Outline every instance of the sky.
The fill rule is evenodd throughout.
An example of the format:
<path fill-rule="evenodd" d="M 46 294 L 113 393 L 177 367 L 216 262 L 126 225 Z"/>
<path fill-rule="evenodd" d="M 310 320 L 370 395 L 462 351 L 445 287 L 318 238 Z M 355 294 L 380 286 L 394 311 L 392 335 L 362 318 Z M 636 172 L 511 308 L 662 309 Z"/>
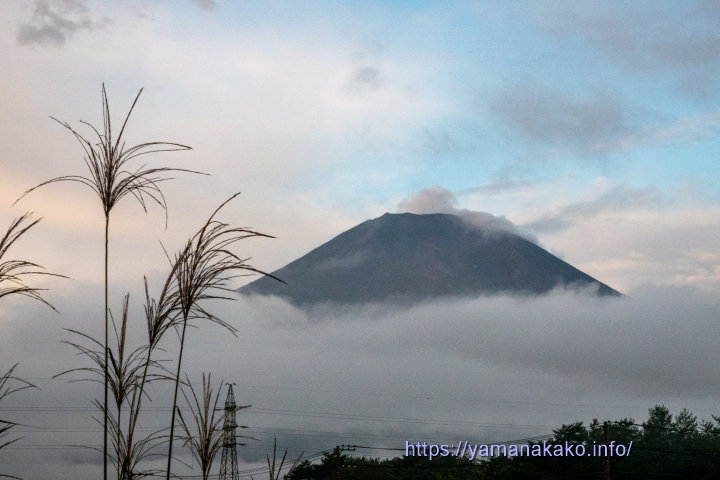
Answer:
<path fill-rule="evenodd" d="M 237 251 L 259 269 L 274 271 L 360 222 L 391 212 L 489 214 L 590 275 L 628 295 L 625 300 L 604 303 L 567 291 L 530 301 L 507 297 L 420 305 L 407 311 L 371 306 L 361 311 L 301 312 L 277 299 L 245 301 L 216 306 L 242 329 L 237 339 L 213 329 L 198 329 L 195 352 L 202 359 L 212 344 L 209 360 L 192 367 L 234 381 L 259 412 L 246 414 L 264 441 L 247 449 L 246 461 L 262 459 L 273 431 L 293 451 L 315 452 L 345 442 L 397 447 L 406 436 L 435 438 L 462 433 L 478 440 L 522 438 L 547 433 L 560 423 L 606 416 L 641 418 L 656 403 L 691 408 L 708 418 L 718 391 L 709 378 L 716 374 L 715 292 L 720 285 L 720 9 L 718 1 L 642 1 L 306 2 L 169 1 L 12 0 L 0 3 L 0 229 L 27 210 L 44 219 L 10 252 L 72 279 L 36 278 L 61 315 L 22 299 L 4 299 L 0 313 L 0 367 L 20 362 L 19 371 L 43 389 L 18 395 L 16 400 L 48 407 L 42 418 L 18 411 L 30 426 L 22 447 L 0 455 L 16 469 L 38 455 L 33 479 L 61 464 L 71 478 L 81 478 L 93 453 L 48 446 L 70 443 L 62 409 L 88 399 L 51 376 L 78 361 L 60 341 L 68 327 L 99 333 L 98 311 L 102 312 L 103 214 L 91 190 L 69 183 L 49 185 L 12 204 L 29 187 L 56 176 L 85 174 L 80 146 L 51 116 L 89 133 L 80 120 L 101 125 L 101 87 L 107 88 L 113 122 L 119 126 L 140 88 L 144 88 L 126 130 L 128 144 L 159 140 L 188 144 L 193 150 L 145 156 L 148 165 L 199 170 L 209 175 L 178 173 L 162 186 L 169 212 L 150 204 L 147 214 L 129 197 L 113 209 L 110 228 L 110 293 L 117 306 L 125 290 L 140 302 L 143 275 L 161 279 L 166 265 L 163 248 L 173 251 L 229 196 L 243 192 L 221 212 L 223 220 L 277 237 L 244 241 Z M 39 431 L 45 421 L 57 424 L 53 433 Z"/>

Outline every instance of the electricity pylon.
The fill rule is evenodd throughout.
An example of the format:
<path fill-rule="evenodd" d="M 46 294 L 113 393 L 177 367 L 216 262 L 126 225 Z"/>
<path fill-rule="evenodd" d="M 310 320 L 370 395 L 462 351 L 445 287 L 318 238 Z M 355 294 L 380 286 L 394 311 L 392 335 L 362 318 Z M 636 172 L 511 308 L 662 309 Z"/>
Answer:
<path fill-rule="evenodd" d="M 238 426 L 236 422 L 236 410 L 247 408 L 250 406 L 237 406 L 235 402 L 233 391 L 232 384 L 228 384 L 228 391 L 224 408 L 223 439 L 223 447 L 219 478 L 221 480 L 239 480 L 237 453 L 237 440 L 236 429 Z"/>

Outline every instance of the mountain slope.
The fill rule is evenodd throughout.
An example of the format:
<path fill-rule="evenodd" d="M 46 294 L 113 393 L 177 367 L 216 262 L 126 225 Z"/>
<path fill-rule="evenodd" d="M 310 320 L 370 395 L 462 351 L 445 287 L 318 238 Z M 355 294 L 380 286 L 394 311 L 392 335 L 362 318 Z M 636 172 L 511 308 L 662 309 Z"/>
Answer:
<path fill-rule="evenodd" d="M 402 214 L 387 214 L 357 225 L 272 274 L 286 281 L 287 286 L 269 278 L 261 278 L 240 289 L 243 294 L 279 295 L 298 305 L 328 302 L 333 303 L 359 303 L 392 299 L 413 301 L 446 296 L 473 296 L 503 292 L 538 294 L 546 292 L 557 286 L 595 286 L 599 295 L 620 295 L 616 291 L 565 262 L 533 243 L 513 233 L 489 231 L 470 225 L 459 217 L 447 214 L 430 214 L 420 215 L 406 213 Z"/>

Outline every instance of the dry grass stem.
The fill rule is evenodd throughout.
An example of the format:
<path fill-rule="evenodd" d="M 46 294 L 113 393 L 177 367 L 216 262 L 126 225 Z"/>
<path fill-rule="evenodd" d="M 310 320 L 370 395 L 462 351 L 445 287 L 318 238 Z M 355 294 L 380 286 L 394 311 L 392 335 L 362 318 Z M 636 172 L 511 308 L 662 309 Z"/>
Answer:
<path fill-rule="evenodd" d="M 158 204 L 167 212 L 165 199 L 159 187 L 160 182 L 172 179 L 167 175 L 171 172 L 179 172 L 202 173 L 193 170 L 161 167 L 157 168 L 147 168 L 145 164 L 135 169 L 129 169 L 127 163 L 139 156 L 153 153 L 173 151 L 190 150 L 191 147 L 177 143 L 157 141 L 142 143 L 127 147 L 123 136 L 130 117 L 143 90 L 139 90 L 127 114 L 117 137 L 113 138 L 109 104 L 104 84 L 102 88 L 103 122 L 102 132 L 87 121 L 79 121 L 90 128 L 95 137 L 87 138 L 67 123 L 51 117 L 55 121 L 70 131 L 84 151 L 83 159 L 89 175 L 67 175 L 53 178 L 43 182 L 25 191 L 15 203 L 34 190 L 49 184 L 66 181 L 79 183 L 93 190 L 101 201 L 105 215 L 108 216 L 113 208 L 122 198 L 131 195 L 136 199 L 146 212 L 148 200 Z"/>
<path fill-rule="evenodd" d="M 26 213 L 12 221 L 8 229 L 0 241 L 0 298 L 14 294 L 27 296 L 44 304 L 55 310 L 53 306 L 43 298 L 40 292 L 45 290 L 29 286 L 25 281 L 25 277 L 33 275 L 46 275 L 67 278 L 61 275 L 46 272 L 43 267 L 35 263 L 23 260 L 8 260 L 2 261 L 6 256 L 8 251 L 13 244 L 33 227 L 39 223 L 41 219 L 31 220 L 31 213 Z"/>
<path fill-rule="evenodd" d="M 19 364 L 15 364 L 3 374 L 0 377 L 0 403 L 9 396 L 23 390 L 37 387 L 29 382 L 13 375 L 15 370 Z M 9 438 L 12 430 L 20 424 L 11 421 L 0 419 L 0 450 L 22 439 L 24 437 Z M 12 475 L 0 473 L 0 478 L 8 478 L 16 480 L 23 480 L 20 478 Z"/>
<path fill-rule="evenodd" d="M 223 430 L 221 424 L 224 418 L 221 414 L 216 419 L 216 413 L 223 383 L 222 380 L 213 401 L 213 390 L 211 384 L 211 373 L 206 376 L 203 372 L 202 379 L 202 390 L 200 398 L 187 375 L 186 382 L 187 388 L 182 389 L 183 396 L 190 410 L 191 417 L 187 421 L 178 407 L 178 416 L 182 432 L 178 439 L 183 440 L 183 446 L 187 447 L 200 465 L 203 480 L 207 480 L 215 458 L 223 445 Z"/>
<path fill-rule="evenodd" d="M 160 363 L 152 360 L 149 355 L 150 348 L 145 344 L 130 351 L 127 344 L 129 308 L 129 293 L 123 297 L 122 308 L 122 318 L 118 326 L 111 311 L 110 316 L 114 334 L 114 346 L 108 349 L 108 385 L 115 403 L 115 409 L 108 409 L 108 426 L 115 454 L 111 459 L 118 469 L 117 479 L 129 479 L 136 475 L 137 464 L 148 455 L 149 450 L 157 444 L 160 437 L 156 433 L 136 439 L 134 435 L 139 416 L 140 400 L 143 396 L 148 397 L 145 388 L 146 384 L 159 379 L 170 379 Z M 66 329 L 70 332 L 79 337 L 82 341 L 62 341 L 77 350 L 78 354 L 88 358 L 93 366 L 75 368 L 59 373 L 56 377 L 78 372 L 85 376 L 69 382 L 89 381 L 104 384 L 105 362 L 105 350 L 102 342 L 77 330 Z M 122 425 L 122 418 L 125 405 L 129 412 L 128 428 L 123 432 Z M 96 402 L 97 407 L 105 414 L 103 404 Z M 151 367 L 153 372 L 147 373 Z"/>
<path fill-rule="evenodd" d="M 278 464 L 277 461 L 277 440 L 275 436 L 274 439 L 272 463 L 269 455 L 266 456 L 269 474 L 269 480 L 279 480 L 288 476 L 286 475 L 281 477 L 283 468 L 288 468 L 285 464 L 285 460 L 288 452 L 287 448 L 284 452 L 282 458 Z M 300 462 L 304 453 L 302 451 L 299 456 L 293 461 L 288 470 L 290 472 L 295 469 Z"/>
<path fill-rule="evenodd" d="M 170 480 L 174 430 L 179 380 L 182 366 L 182 358 L 188 321 L 200 319 L 208 320 L 221 326 L 235 334 L 236 328 L 206 310 L 204 303 L 210 300 L 234 300 L 236 294 L 229 286 L 230 281 L 249 272 L 275 277 L 253 267 L 247 263 L 248 259 L 239 257 L 229 249 L 238 242 L 249 237 L 274 237 L 246 228 L 233 227 L 216 219 L 217 214 L 232 200 L 238 196 L 239 192 L 230 197 L 215 210 L 201 228 L 187 241 L 185 246 L 172 260 L 175 286 L 176 304 L 181 315 L 180 330 L 180 344 L 175 381 L 175 388 L 170 428 L 170 436 L 166 480 Z"/>
<path fill-rule="evenodd" d="M 78 183 L 91 189 L 100 199 L 105 217 L 105 335 L 104 348 L 107 353 L 109 324 L 108 317 L 108 253 L 110 213 L 117 202 L 128 196 L 133 196 L 146 212 L 148 202 L 154 202 L 163 208 L 167 225 L 167 205 L 159 184 L 173 177 L 167 176 L 172 172 L 182 172 L 201 173 L 191 170 L 161 167 L 157 168 L 148 168 L 144 164 L 134 169 L 130 168 L 128 163 L 137 157 L 153 153 L 192 149 L 188 146 L 176 143 L 155 141 L 142 143 L 132 146 L 127 146 L 123 136 L 132 113 L 142 92 L 139 90 L 115 138 L 113 134 L 109 104 L 105 87 L 103 83 L 102 92 L 103 127 L 99 129 L 84 120 L 80 122 L 91 130 L 93 134 L 89 139 L 84 136 L 66 122 L 51 118 L 70 131 L 81 147 L 84 153 L 83 159 L 88 171 L 87 176 L 77 175 L 67 175 L 53 178 L 39 184 L 24 192 L 16 202 L 31 192 L 46 185 L 59 182 L 69 182 Z M 108 374 L 107 369 L 104 373 L 105 378 L 104 411 L 105 411 L 103 448 L 104 466 L 103 478 L 107 480 L 108 424 L 107 414 L 108 394 Z M 108 365 L 107 355 L 103 364 Z"/>

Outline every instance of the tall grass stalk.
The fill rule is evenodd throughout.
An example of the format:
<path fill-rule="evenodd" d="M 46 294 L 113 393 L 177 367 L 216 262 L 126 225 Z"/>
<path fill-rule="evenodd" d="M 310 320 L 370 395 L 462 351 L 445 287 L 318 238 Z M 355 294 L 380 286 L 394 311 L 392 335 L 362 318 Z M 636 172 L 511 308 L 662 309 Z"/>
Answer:
<path fill-rule="evenodd" d="M 109 417 L 109 426 L 114 449 L 118 452 L 115 462 L 117 467 L 119 480 L 132 480 L 145 477 L 161 475 L 162 469 L 149 470 L 140 470 L 139 466 L 141 462 L 152 456 L 158 455 L 153 453 L 156 447 L 164 442 L 164 429 L 159 431 L 153 432 L 131 442 L 127 441 L 121 425 L 116 418 L 111 415 Z"/>
<path fill-rule="evenodd" d="M 147 279 L 144 278 L 146 301 L 144 309 L 146 318 L 148 341 L 145 351 L 146 355 L 143 364 L 142 371 L 137 388 L 133 390 L 132 396 L 130 400 L 127 432 L 124 449 L 128 452 L 132 452 L 136 444 L 135 439 L 135 434 L 142 407 L 143 398 L 147 396 L 145 388 L 149 381 L 159 378 L 170 378 L 162 375 L 149 375 L 149 367 L 160 365 L 151 358 L 153 353 L 165 333 L 173 326 L 177 316 L 177 310 L 176 306 L 177 300 L 174 270 L 174 265 L 164 284 L 161 292 L 157 300 L 150 296 Z M 130 471 L 130 464 L 124 468 Z"/>
<path fill-rule="evenodd" d="M 161 378 L 170 378 L 162 373 L 153 373 L 148 380 L 147 368 L 151 366 L 162 369 L 161 365 L 149 358 L 147 345 L 142 345 L 132 350 L 128 348 L 127 339 L 129 308 L 129 293 L 123 297 L 122 310 L 122 317 L 119 327 L 110 311 L 110 317 L 114 335 L 114 346 L 108 349 L 108 383 L 115 405 L 114 416 L 112 412 L 108 414 L 108 422 L 115 454 L 113 461 L 116 465 L 118 479 L 130 479 L 138 462 L 138 453 L 142 452 L 143 440 L 138 445 L 126 442 L 128 435 L 122 431 L 122 416 L 125 404 L 129 404 L 130 417 L 134 412 L 134 401 L 137 392 L 143 383 Z M 80 341 L 63 340 L 63 342 L 75 348 L 79 354 L 88 358 L 93 366 L 75 368 L 59 373 L 55 377 L 80 372 L 86 376 L 70 382 L 87 381 L 104 383 L 105 362 L 104 347 L 102 342 L 84 333 L 71 329 L 66 329 L 80 338 Z M 103 411 L 104 405 L 97 403 L 98 408 Z"/>
<path fill-rule="evenodd" d="M 40 293 L 43 289 L 32 287 L 25 283 L 25 277 L 33 275 L 46 275 L 67 278 L 61 275 L 46 272 L 43 267 L 35 263 L 23 260 L 3 260 L 14 243 L 32 228 L 39 223 L 41 219 L 31 220 L 31 213 L 26 213 L 13 220 L 0 241 L 0 298 L 12 295 L 18 295 L 25 296 L 42 303 L 57 311 Z M 20 391 L 31 388 L 38 388 L 34 385 L 12 374 L 19 364 L 15 364 L 0 376 L 0 403 L 9 396 Z M 19 438 L 8 440 L 11 430 L 19 424 L 11 421 L 0 419 L 0 450 L 21 439 Z M 9 478 L 22 480 L 18 477 L 0 473 L 0 478 Z"/>
<path fill-rule="evenodd" d="M 43 267 L 35 263 L 23 260 L 3 260 L 14 243 L 32 228 L 39 223 L 41 219 L 31 220 L 31 213 L 26 213 L 13 220 L 0 241 L 0 298 L 14 294 L 29 297 L 46 305 L 56 311 L 54 307 L 43 298 L 40 292 L 45 290 L 29 286 L 25 281 L 25 276 L 38 275 L 47 275 L 66 278 L 62 275 L 54 274 L 44 271 Z"/>
<path fill-rule="evenodd" d="M 287 474 L 281 478 L 283 468 L 286 468 L 285 463 L 288 451 L 286 448 L 279 463 L 277 461 L 277 440 L 275 436 L 274 438 L 273 452 L 272 463 L 269 455 L 266 455 L 269 475 L 269 480 L 279 480 L 282 478 L 287 478 Z M 292 472 L 300 462 L 304 453 L 302 451 L 289 467 L 288 472 Z"/>
<path fill-rule="evenodd" d="M 228 286 L 231 279 L 248 274 L 240 272 L 253 272 L 274 277 L 249 265 L 246 259 L 240 258 L 229 250 L 236 243 L 249 237 L 274 237 L 245 228 L 234 227 L 219 221 L 215 218 L 222 208 L 239 195 L 239 192 L 230 197 L 217 208 L 197 233 L 190 238 L 183 249 L 175 255 L 173 263 L 180 319 L 180 340 L 171 418 L 167 464 L 166 480 L 170 480 L 177 400 L 187 324 L 189 320 L 202 319 L 209 320 L 236 334 L 235 328 L 206 310 L 203 304 L 209 300 L 234 300 L 237 294 Z"/>
<path fill-rule="evenodd" d="M 37 388 L 36 386 L 20 378 L 14 376 L 14 371 L 19 364 L 15 364 L 0 376 L 0 403 L 9 396 L 20 391 L 31 388 Z M 9 439 L 12 429 L 18 425 L 16 422 L 0 419 L 0 450 L 14 443 L 23 437 L 18 437 L 13 439 Z M 22 480 L 18 477 L 0 473 L 0 478 L 8 478 Z"/>
<path fill-rule="evenodd" d="M 52 183 L 68 181 L 78 183 L 91 189 L 100 198 L 105 218 L 104 272 L 105 320 L 105 365 L 108 365 L 107 355 L 109 331 L 108 306 L 108 271 L 110 214 L 114 206 L 122 199 L 128 196 L 134 197 L 146 212 L 147 202 L 155 203 L 162 207 L 167 216 L 166 202 L 158 184 L 169 179 L 167 173 L 180 171 L 198 173 L 190 170 L 171 168 L 147 168 L 145 164 L 134 170 L 129 169 L 128 163 L 137 157 L 153 153 L 168 151 L 189 150 L 189 146 L 174 143 L 153 141 L 127 146 L 123 137 L 128 121 L 143 90 L 139 90 L 130 108 L 116 137 L 113 136 L 109 104 L 105 87 L 103 83 L 102 92 L 103 127 L 99 129 L 85 121 L 79 122 L 90 128 L 93 134 L 90 138 L 86 138 L 66 122 L 51 118 L 70 131 L 84 151 L 83 159 L 88 171 L 88 176 L 70 175 L 56 177 L 41 183 L 23 193 L 17 201 L 36 189 Z M 106 368 L 104 374 L 104 403 L 103 478 L 107 480 L 108 424 L 107 414 L 108 408 L 108 373 Z"/>
<path fill-rule="evenodd" d="M 223 444 L 223 430 L 221 424 L 224 418 L 223 414 L 216 417 L 223 382 L 221 381 L 213 401 L 213 390 L 211 384 L 211 374 L 202 373 L 202 389 L 200 398 L 187 375 L 186 380 L 187 388 L 182 388 L 182 393 L 190 411 L 192 422 L 188 418 L 187 422 L 178 406 L 178 415 L 182 431 L 178 438 L 183 441 L 183 445 L 189 448 L 193 456 L 200 464 L 203 480 L 208 480 L 216 456 Z"/>
<path fill-rule="evenodd" d="M 23 390 L 37 387 L 29 382 L 13 375 L 18 364 L 15 364 L 0 376 L 0 403 L 11 395 Z M 11 421 L 0 419 L 0 450 L 21 439 L 17 438 L 7 441 L 10 431 L 19 424 Z"/>

